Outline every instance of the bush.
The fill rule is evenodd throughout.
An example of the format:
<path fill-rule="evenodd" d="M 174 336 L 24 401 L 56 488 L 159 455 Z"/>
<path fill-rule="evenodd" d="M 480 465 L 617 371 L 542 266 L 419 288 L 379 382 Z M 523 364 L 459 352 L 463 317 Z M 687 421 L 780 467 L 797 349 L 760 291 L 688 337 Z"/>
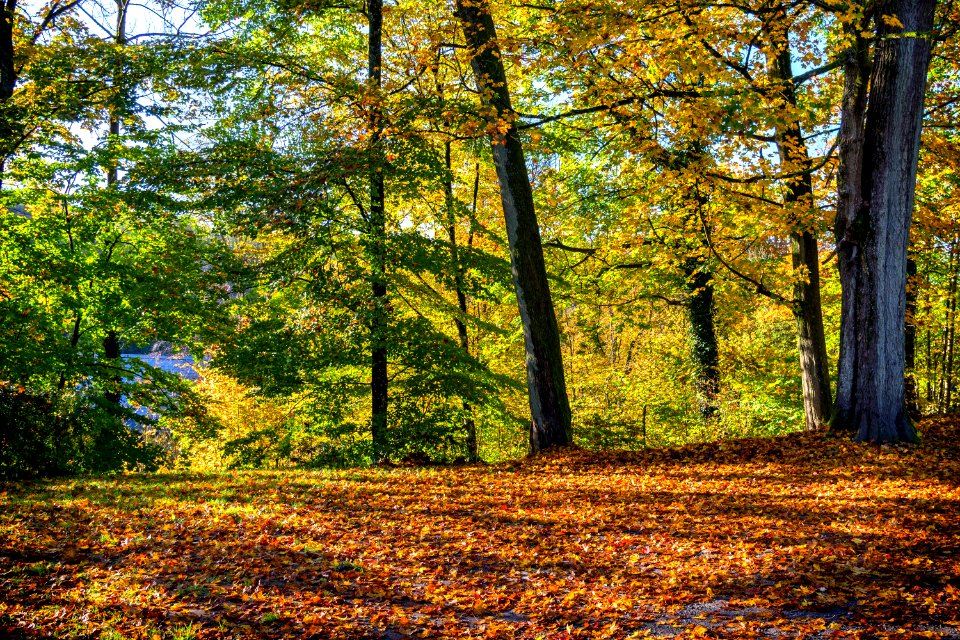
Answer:
<path fill-rule="evenodd" d="M 128 428 L 118 413 L 92 403 L 78 394 L 36 394 L 19 388 L 1 387 L 0 392 L 0 477 L 13 478 L 38 477 L 84 473 L 101 473 L 136 469 L 155 470 L 166 453 L 161 445 L 150 441 L 143 432 Z"/>

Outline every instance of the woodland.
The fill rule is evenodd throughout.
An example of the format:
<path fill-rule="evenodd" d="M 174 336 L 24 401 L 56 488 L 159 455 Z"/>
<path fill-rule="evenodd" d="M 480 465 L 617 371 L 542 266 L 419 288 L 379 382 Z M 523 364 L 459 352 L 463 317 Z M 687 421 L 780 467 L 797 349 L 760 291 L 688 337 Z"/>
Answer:
<path fill-rule="evenodd" d="M 88 0 L 29 3 L 7 0 L 0 42 L 0 198 L 0 408 L 4 421 L 0 472 L 9 477 L 166 468 L 231 469 L 502 461 L 556 446 L 635 449 L 827 429 L 868 443 L 917 442 L 919 416 L 949 413 L 958 404 L 954 353 L 960 247 L 956 206 L 957 15 L 953 3 L 913 2 L 584 2 L 508 3 L 158 1 Z M 135 356 L 162 345 L 198 371 L 195 382 Z"/>
<path fill-rule="evenodd" d="M 306 637 L 960 637 L 957 420 L 960 355 L 955 352 L 960 273 L 959 8 L 926 0 L 1 0 L 0 49 L 0 630 L 14 637 L 153 638 Z"/>

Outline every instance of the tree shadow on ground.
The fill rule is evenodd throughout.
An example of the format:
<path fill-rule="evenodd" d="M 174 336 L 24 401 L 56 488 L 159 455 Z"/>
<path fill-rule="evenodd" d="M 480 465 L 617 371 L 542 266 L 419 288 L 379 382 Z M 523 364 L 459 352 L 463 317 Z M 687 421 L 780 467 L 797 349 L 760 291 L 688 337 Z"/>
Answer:
<path fill-rule="evenodd" d="M 952 638 L 960 615 L 960 570 L 956 524 L 960 519 L 960 494 L 943 475 L 957 466 L 939 450 L 863 447 L 802 435 L 764 444 L 749 440 L 750 461 L 727 444 L 636 454 L 563 453 L 508 465 L 437 469 L 359 470 L 339 473 L 133 476 L 24 489 L 6 502 L 0 518 L 0 567 L 7 628 L 19 632 L 38 619 L 63 636 L 120 624 L 134 637 L 184 624 L 196 625 L 199 638 L 253 637 L 398 638 L 419 634 L 428 636 L 561 637 L 698 634 L 735 638 L 788 634 L 803 637 L 933 634 Z"/>

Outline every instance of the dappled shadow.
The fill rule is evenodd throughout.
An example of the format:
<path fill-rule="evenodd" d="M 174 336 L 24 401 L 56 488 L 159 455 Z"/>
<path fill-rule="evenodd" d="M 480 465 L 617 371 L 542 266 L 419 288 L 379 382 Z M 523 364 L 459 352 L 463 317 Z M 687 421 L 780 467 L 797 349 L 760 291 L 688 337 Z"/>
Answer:
<path fill-rule="evenodd" d="M 36 485 L 8 495 L 0 521 L 0 573 L 7 608 L 0 625 L 22 631 L 32 614 L 59 628 L 84 616 L 100 627 L 140 624 L 131 635 L 193 624 L 202 638 L 250 637 L 399 638 L 409 635 L 537 637 L 544 633 L 625 637 L 636 631 L 668 636 L 701 628 L 718 637 L 806 636 L 932 633 L 949 638 L 960 611 L 960 571 L 956 525 L 960 518 L 960 496 L 944 475 L 957 465 L 926 448 L 909 450 L 862 447 L 803 434 L 773 441 L 746 441 L 749 461 L 729 443 L 659 452 L 554 454 L 509 465 L 434 469 L 360 470 L 317 473 L 167 474 Z"/>

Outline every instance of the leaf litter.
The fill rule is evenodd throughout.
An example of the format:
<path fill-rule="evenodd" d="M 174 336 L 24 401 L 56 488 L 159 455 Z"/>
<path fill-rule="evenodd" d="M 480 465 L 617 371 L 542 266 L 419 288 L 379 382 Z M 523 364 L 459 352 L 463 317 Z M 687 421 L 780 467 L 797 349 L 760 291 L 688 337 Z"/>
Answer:
<path fill-rule="evenodd" d="M 501 465 L 323 471 L 139 474 L 9 485 L 0 490 L 0 632 L 9 637 L 192 639 L 247 638 L 629 638 L 960 638 L 960 456 L 958 420 L 943 418 L 922 422 L 924 445 L 917 447 L 860 445 L 811 433 L 637 452 L 568 451 Z"/>

